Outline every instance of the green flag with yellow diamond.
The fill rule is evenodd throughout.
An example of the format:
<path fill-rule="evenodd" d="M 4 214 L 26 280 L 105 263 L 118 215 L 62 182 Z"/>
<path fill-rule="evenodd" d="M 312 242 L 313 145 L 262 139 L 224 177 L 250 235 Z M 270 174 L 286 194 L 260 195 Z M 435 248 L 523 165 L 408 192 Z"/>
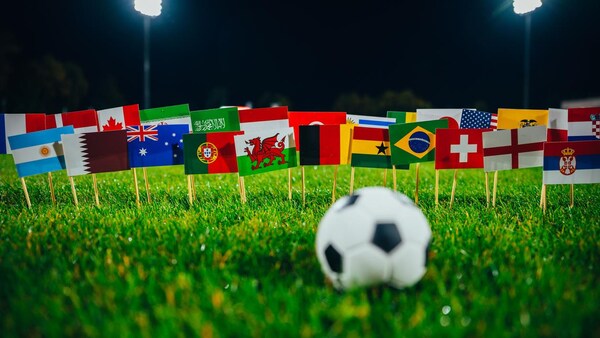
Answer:
<path fill-rule="evenodd" d="M 435 133 L 436 129 L 448 128 L 448 121 L 444 119 L 438 120 L 410 123 L 390 125 L 389 128 L 390 133 L 391 155 L 391 161 L 393 165 L 404 165 L 412 163 L 435 161 L 435 146 L 436 142 Z"/>

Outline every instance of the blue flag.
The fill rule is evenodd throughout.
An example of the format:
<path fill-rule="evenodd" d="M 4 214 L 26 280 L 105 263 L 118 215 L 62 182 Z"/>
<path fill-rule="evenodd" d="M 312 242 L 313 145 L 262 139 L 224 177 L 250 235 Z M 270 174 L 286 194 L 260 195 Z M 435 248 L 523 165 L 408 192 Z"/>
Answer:
<path fill-rule="evenodd" d="M 127 136 L 129 161 L 132 168 L 139 167 L 164 166 L 184 164 L 183 147 L 183 135 L 189 133 L 189 125 L 173 125 L 156 125 L 134 126 L 127 126 Z"/>

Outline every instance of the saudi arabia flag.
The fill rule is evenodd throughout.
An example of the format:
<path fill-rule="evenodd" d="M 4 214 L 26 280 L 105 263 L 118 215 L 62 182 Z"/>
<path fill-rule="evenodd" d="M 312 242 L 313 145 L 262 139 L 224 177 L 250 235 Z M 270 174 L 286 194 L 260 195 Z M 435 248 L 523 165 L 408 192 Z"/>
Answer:
<path fill-rule="evenodd" d="M 294 167 L 297 165 L 297 159 L 293 129 L 291 126 L 286 128 L 282 128 L 263 130 L 248 131 L 241 135 L 236 135 L 234 138 L 239 172 L 240 176 L 245 176 Z"/>

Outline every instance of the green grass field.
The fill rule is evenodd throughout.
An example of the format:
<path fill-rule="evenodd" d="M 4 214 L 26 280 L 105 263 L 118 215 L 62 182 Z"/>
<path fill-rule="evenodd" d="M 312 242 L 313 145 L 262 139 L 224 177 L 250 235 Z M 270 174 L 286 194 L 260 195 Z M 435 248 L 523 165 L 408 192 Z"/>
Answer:
<path fill-rule="evenodd" d="M 519 336 L 600 337 L 600 185 L 576 186 L 575 208 L 569 209 L 569 186 L 549 186 L 547 214 L 538 208 L 542 169 L 500 172 L 497 208 L 486 208 L 483 171 L 459 171 L 455 205 L 449 210 L 452 171 L 441 172 L 440 206 L 434 206 L 434 173 L 432 164 L 421 166 L 420 205 L 431 224 L 433 235 L 427 273 L 416 286 L 401 291 L 383 287 L 337 292 L 325 279 L 314 252 L 315 235 L 319 220 L 330 206 L 333 167 L 306 168 L 306 206 L 302 205 L 300 168 L 293 169 L 293 199 L 287 197 L 287 170 L 246 178 L 248 203 L 241 205 L 236 175 L 196 176 L 197 200 L 191 208 L 188 202 L 186 180 L 182 167 L 148 168 L 152 202 L 147 204 L 142 182 L 143 205 L 137 208 L 131 171 L 98 175 L 101 207 L 95 207 L 91 177 L 75 177 L 80 206 L 74 207 L 70 187 L 64 171 L 53 175 L 58 204 L 52 205 L 45 175 L 26 178 L 33 206 L 29 211 L 10 156 L 1 156 L 0 165 L 0 336 L 129 336 L 276 337 L 309 336 L 382 337 L 496 337 Z M 383 170 L 357 168 L 355 188 L 383 184 Z M 409 171 L 398 171 L 398 190 L 414 198 L 414 167 Z M 337 196 L 349 193 L 350 167 L 339 167 Z M 387 186 L 392 187 L 392 175 L 388 171 Z"/>

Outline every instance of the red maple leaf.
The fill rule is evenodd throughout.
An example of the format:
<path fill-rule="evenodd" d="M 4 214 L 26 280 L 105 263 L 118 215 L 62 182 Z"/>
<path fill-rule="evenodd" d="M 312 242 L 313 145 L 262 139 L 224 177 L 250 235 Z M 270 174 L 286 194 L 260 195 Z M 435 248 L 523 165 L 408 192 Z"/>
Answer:
<path fill-rule="evenodd" d="M 121 122 L 116 123 L 116 119 L 115 119 L 111 116 L 109 119 L 107 124 L 102 126 L 104 132 L 105 131 L 118 130 L 122 130 L 123 128 L 123 126 Z"/>

